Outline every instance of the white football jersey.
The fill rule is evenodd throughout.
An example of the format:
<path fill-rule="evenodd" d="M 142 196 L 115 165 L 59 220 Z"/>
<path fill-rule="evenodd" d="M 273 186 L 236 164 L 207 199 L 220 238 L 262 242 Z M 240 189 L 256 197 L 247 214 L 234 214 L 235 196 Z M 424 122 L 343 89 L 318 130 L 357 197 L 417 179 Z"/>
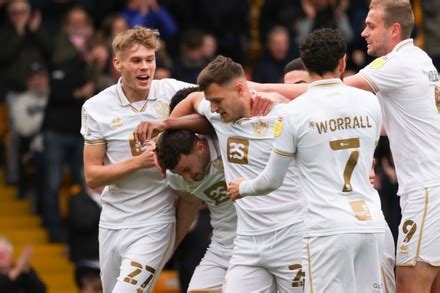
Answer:
<path fill-rule="evenodd" d="M 418 189 L 440 185 L 440 153 L 439 149 L 440 143 L 440 83 L 438 73 L 432 63 L 431 59 L 424 51 L 413 45 L 412 38 L 398 43 L 392 52 L 375 60 L 366 67 L 360 71 L 361 76 L 369 83 L 376 93 L 381 103 L 385 128 L 389 138 L 399 184 L 399 194 L 404 194 Z"/>
<path fill-rule="evenodd" d="M 285 105 L 276 105 L 266 116 L 258 117 L 244 118 L 234 122 L 224 123 L 218 113 L 211 113 L 210 104 L 207 100 L 203 100 L 198 108 L 199 112 L 207 118 L 214 127 L 218 138 L 225 171 L 226 182 L 241 177 L 248 179 L 255 178 L 263 171 L 271 152 L 274 138 L 273 131 L 275 120 Z M 255 235 L 267 233 L 303 221 L 304 213 L 304 199 L 300 190 L 297 169 L 293 161 L 282 186 L 282 187 L 268 195 L 262 196 L 246 197 L 235 202 L 237 214 L 237 234 L 246 235 Z"/>
<path fill-rule="evenodd" d="M 345 233 L 379 233 L 384 231 L 384 220 L 378 194 L 368 181 L 376 143 L 379 138 L 382 121 L 379 102 L 375 96 L 371 93 L 344 85 L 340 79 L 328 79 L 312 82 L 307 92 L 290 103 L 284 114 L 278 118 L 275 134 L 274 152 L 283 155 L 295 157 L 299 169 L 303 193 L 307 201 L 306 228 L 305 236 L 321 236 Z"/>
<path fill-rule="evenodd" d="M 184 180 L 182 176 L 167 171 L 168 180 L 170 185 L 173 189 L 189 193 L 204 201 L 207 205 L 210 211 L 211 217 L 211 225 L 213 228 L 213 233 L 210 247 L 223 254 L 230 254 L 232 251 L 234 238 L 236 234 L 237 218 L 235 206 L 226 194 L 227 188 L 224 175 L 223 166 L 217 140 L 206 137 L 209 147 L 211 158 L 209 168 L 204 178 L 199 182 L 188 182 Z"/>
<path fill-rule="evenodd" d="M 170 100 L 176 91 L 193 85 L 172 79 L 152 80 L 147 100 L 134 103 L 130 103 L 123 91 L 119 81 L 116 85 L 111 86 L 85 102 L 82 109 L 82 122 L 81 133 L 85 140 L 85 144 L 106 144 L 106 152 L 104 164 L 113 164 L 130 159 L 131 157 L 140 155 L 142 151 L 140 146 L 134 140 L 133 133 L 138 124 L 144 120 L 158 120 L 168 117 Z M 100 227 L 109 229 L 136 228 L 159 223 L 169 223 L 175 221 L 175 201 L 176 197 L 155 168 L 150 168 L 137 171 L 106 187 L 101 195 L 102 207 Z"/>

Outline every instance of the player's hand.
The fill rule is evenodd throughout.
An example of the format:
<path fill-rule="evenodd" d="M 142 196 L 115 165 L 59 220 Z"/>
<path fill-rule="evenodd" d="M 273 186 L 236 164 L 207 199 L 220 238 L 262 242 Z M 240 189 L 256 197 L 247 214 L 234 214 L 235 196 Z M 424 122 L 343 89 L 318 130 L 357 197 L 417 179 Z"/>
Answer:
<path fill-rule="evenodd" d="M 245 178 L 241 177 L 231 181 L 228 185 L 227 192 L 227 196 L 233 201 L 234 201 L 241 198 L 240 192 L 239 191 L 239 187 L 242 181 L 243 183 L 244 179 Z"/>
<path fill-rule="evenodd" d="M 144 148 L 144 151 L 136 158 L 139 160 L 139 164 L 140 168 L 149 168 L 156 167 L 157 165 L 156 152 L 155 153 L 156 147 L 156 146 L 154 142 L 150 140 Z"/>
<path fill-rule="evenodd" d="M 269 97 L 263 93 L 258 92 L 255 92 L 252 97 L 251 112 L 251 116 L 263 116 L 267 114 L 271 109 L 273 104 L 273 100 Z"/>
<path fill-rule="evenodd" d="M 22 272 L 27 271 L 30 267 L 30 260 L 32 253 L 32 249 L 30 245 L 26 245 L 23 250 L 23 251 L 12 270 L 9 272 L 8 276 L 11 280 L 15 280 Z"/>
<path fill-rule="evenodd" d="M 165 131 L 166 130 L 166 126 L 164 122 L 162 121 L 142 121 L 136 128 L 134 132 L 134 136 L 136 140 L 142 144 L 143 144 L 150 140 L 156 136 L 161 132 Z"/>

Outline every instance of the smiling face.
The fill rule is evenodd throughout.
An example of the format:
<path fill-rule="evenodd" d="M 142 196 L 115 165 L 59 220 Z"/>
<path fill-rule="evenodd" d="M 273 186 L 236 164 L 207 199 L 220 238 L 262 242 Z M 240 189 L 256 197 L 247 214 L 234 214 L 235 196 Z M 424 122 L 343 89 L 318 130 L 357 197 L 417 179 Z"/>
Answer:
<path fill-rule="evenodd" d="M 122 87 L 125 93 L 130 100 L 130 102 L 144 100 L 147 96 L 156 68 L 155 49 L 149 48 L 139 44 L 135 44 L 122 51 L 117 53 L 113 61 L 115 69 L 122 75 Z"/>
<path fill-rule="evenodd" d="M 188 154 L 181 154 L 177 166 L 171 171 L 183 177 L 185 181 L 190 182 L 199 182 L 204 178 L 209 164 L 210 158 L 209 150 L 205 144 L 199 139 L 194 145 L 192 151 Z"/>
<path fill-rule="evenodd" d="M 212 112 L 220 113 L 221 119 L 225 122 L 232 122 L 244 117 L 249 116 L 250 110 L 250 95 L 249 91 L 243 82 L 237 80 L 221 86 L 215 83 L 209 85 L 205 91 L 204 90 L 206 100 L 210 102 Z"/>
<path fill-rule="evenodd" d="M 385 13 L 382 8 L 378 7 L 379 8 L 370 9 L 365 22 L 366 25 L 360 36 L 364 37 L 367 43 L 367 52 L 370 56 L 374 56 L 379 57 L 385 55 L 392 50 L 392 46 L 388 43 L 390 43 L 391 35 L 393 30 L 393 26 L 386 26 L 384 19 Z"/>

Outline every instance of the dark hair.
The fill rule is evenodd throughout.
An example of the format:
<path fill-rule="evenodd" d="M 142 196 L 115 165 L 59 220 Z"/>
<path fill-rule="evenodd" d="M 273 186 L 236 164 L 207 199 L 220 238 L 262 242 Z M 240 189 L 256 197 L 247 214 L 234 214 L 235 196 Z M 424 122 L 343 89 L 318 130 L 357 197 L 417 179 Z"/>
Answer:
<path fill-rule="evenodd" d="M 179 161 L 182 154 L 187 155 L 192 151 L 196 142 L 198 138 L 195 133 L 189 130 L 182 129 L 184 130 L 168 130 L 162 133 L 161 134 L 156 144 L 156 150 L 158 161 L 161 167 L 167 169 L 172 170 L 177 166 Z"/>
<path fill-rule="evenodd" d="M 318 73 L 321 77 L 325 73 L 334 71 L 337 67 L 339 60 L 343 57 L 346 52 L 346 43 L 341 33 L 336 30 L 328 28 L 322 28 L 314 31 L 304 38 L 300 45 L 300 56 L 304 65 L 310 73 Z"/>
<path fill-rule="evenodd" d="M 206 90 L 211 84 L 225 85 L 231 81 L 235 78 L 240 77 L 244 77 L 244 70 L 242 66 L 238 63 L 234 62 L 231 58 L 219 55 L 204 68 L 200 73 L 198 77 L 197 82 L 199 86 L 202 91 Z"/>
<path fill-rule="evenodd" d="M 303 62 L 302 62 L 301 58 L 295 58 L 286 65 L 284 69 L 284 74 L 288 73 L 292 71 L 300 70 L 305 71 L 306 69 L 304 66 Z"/>
<path fill-rule="evenodd" d="M 178 104 L 183 100 L 190 94 L 192 93 L 200 90 L 198 86 L 194 86 L 196 87 L 189 87 L 178 90 L 171 99 L 170 106 L 170 114 L 176 106 Z"/>

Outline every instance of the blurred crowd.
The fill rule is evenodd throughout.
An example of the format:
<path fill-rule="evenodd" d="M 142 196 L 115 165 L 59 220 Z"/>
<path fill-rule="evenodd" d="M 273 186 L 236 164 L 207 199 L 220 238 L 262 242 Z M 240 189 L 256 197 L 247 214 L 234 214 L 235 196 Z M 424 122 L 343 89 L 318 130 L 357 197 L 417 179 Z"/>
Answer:
<path fill-rule="evenodd" d="M 265 83 L 281 82 L 286 64 L 299 55 L 298 43 L 315 28 L 328 27 L 336 28 L 344 34 L 348 44 L 348 72 L 354 73 L 373 60 L 366 53 L 366 45 L 361 33 L 368 10 L 369 0 L 241 0 L 185 0 L 69 0 L 59 1 L 37 0 L 0 0 L 0 39 L 3 44 L 0 48 L 0 103 L 6 108 L 8 129 L 1 139 L 6 183 L 17 185 L 18 197 L 31 199 L 34 211 L 42 217 L 51 242 L 68 242 L 71 247 L 71 259 L 76 263 L 78 275 L 93 279 L 97 269 L 97 238 L 100 207 L 99 194 L 84 185 L 82 159 L 83 139 L 79 132 L 81 107 L 84 101 L 117 81 L 119 77 L 112 65 L 111 41 L 116 34 L 130 27 L 138 25 L 159 29 L 162 45 L 157 54 L 156 79 L 171 77 L 194 84 L 201 69 L 219 53 L 229 57 L 244 65 L 249 80 Z M 380 192 L 385 216 L 395 237 L 400 219 L 396 177 L 386 135 L 384 133 L 377 149 L 376 160 L 376 187 Z M 417 43 L 425 49 L 440 70 L 440 3 L 435 0 L 415 0 L 413 4 L 416 15 L 417 29 L 414 33 Z M 180 266 L 188 272 L 198 263 L 209 242 L 209 215 L 202 212 L 191 236 L 201 249 L 193 260 L 180 261 Z M 64 219 L 60 213 L 59 194 L 67 173 L 76 195 L 71 198 L 68 217 Z M 184 257 L 177 255 L 172 266 Z M 193 244 L 183 244 L 193 248 Z"/>

